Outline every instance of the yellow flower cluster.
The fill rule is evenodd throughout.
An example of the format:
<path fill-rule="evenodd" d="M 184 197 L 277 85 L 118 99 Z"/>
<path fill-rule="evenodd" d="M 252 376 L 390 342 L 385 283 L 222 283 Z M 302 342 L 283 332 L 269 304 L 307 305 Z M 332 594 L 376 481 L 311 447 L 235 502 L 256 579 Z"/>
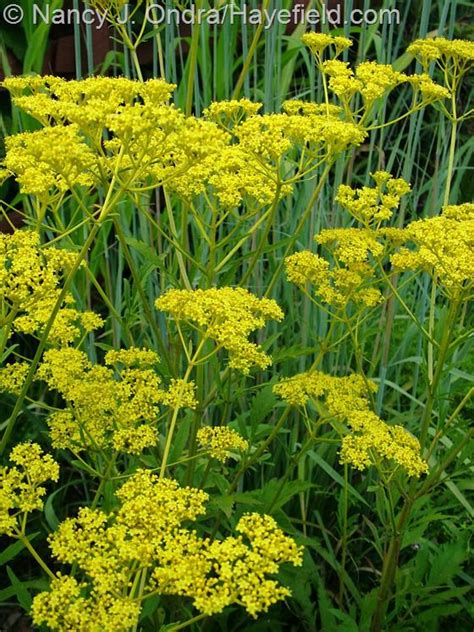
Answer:
<path fill-rule="evenodd" d="M 451 40 L 441 37 L 436 37 L 431 39 L 420 39 L 416 40 L 408 47 L 407 52 L 417 57 L 425 66 L 429 65 L 431 61 L 441 61 L 444 65 L 449 59 L 467 65 L 473 64 L 474 59 L 474 44 L 472 41 L 456 39 Z"/>
<path fill-rule="evenodd" d="M 32 609 L 33 622 L 37 625 L 47 623 L 52 630 L 126 630 L 137 623 L 141 605 L 135 594 L 137 575 L 142 577 L 142 598 L 152 592 L 190 597 L 201 612 L 208 614 L 216 613 L 232 603 L 242 604 L 253 617 L 290 593 L 266 574 L 274 575 L 283 562 L 301 565 L 301 551 L 290 537 L 285 536 L 271 517 L 252 514 L 244 516 L 237 525 L 238 537 L 229 537 L 221 541 L 200 538 L 196 532 L 183 526 L 185 522 L 194 521 L 205 512 L 206 493 L 198 489 L 181 488 L 175 480 L 161 479 L 149 471 L 139 470 L 116 492 L 121 506 L 109 516 L 99 510 L 81 508 L 77 518 L 67 518 L 50 537 L 51 552 L 60 562 L 77 565 L 85 579 L 81 582 L 69 576 L 60 576 L 52 582 L 50 591 L 35 596 Z M 123 622 L 116 617 L 123 606 Z"/>
<path fill-rule="evenodd" d="M 315 56 L 318 67 L 329 79 L 329 88 L 340 100 L 342 108 L 349 120 L 353 119 L 354 115 L 351 109 L 351 101 L 355 95 L 360 95 L 365 106 L 358 114 L 363 114 L 369 111 L 374 102 L 402 83 L 407 83 L 411 85 L 415 92 L 420 92 L 424 104 L 449 97 L 449 90 L 437 84 L 425 73 L 421 75 L 410 75 L 397 71 L 390 65 L 369 61 L 360 63 L 353 71 L 347 62 L 343 62 L 337 58 L 343 50 L 351 45 L 351 41 L 343 37 L 317 33 L 306 33 L 302 38 L 302 42 L 307 45 Z M 329 59 L 322 61 L 326 50 L 330 51 Z"/>
<path fill-rule="evenodd" d="M 21 515 L 43 507 L 43 497 L 46 492 L 43 483 L 49 480 L 57 481 L 59 477 L 59 466 L 49 454 L 44 454 L 40 446 L 35 443 L 26 442 L 15 445 L 10 454 L 10 461 L 16 465 L 9 467 L 0 467 L 0 534 L 14 535 L 19 528 L 17 520 Z"/>
<path fill-rule="evenodd" d="M 60 285 L 63 275 L 73 264 L 77 255 L 72 252 L 55 248 L 51 246 L 41 246 L 38 234 L 32 231 L 18 230 L 10 235 L 0 234 L 0 304 L 3 304 L 3 312 L 14 316 L 13 330 L 22 333 L 40 335 L 48 320 L 61 291 Z M 74 307 L 74 300 L 69 295 L 59 311 L 50 331 L 48 339 L 50 343 L 68 344 L 84 333 L 93 331 L 103 324 L 102 318 L 92 312 L 78 312 Z"/>
<path fill-rule="evenodd" d="M 340 454 L 341 462 L 351 464 L 359 470 L 363 470 L 382 459 L 386 460 L 405 470 L 408 475 L 418 477 L 428 471 L 428 465 L 420 456 L 420 444 L 418 440 L 400 425 L 389 426 L 370 410 L 353 412 L 347 421 L 353 433 L 344 437 L 342 441 Z"/>
<path fill-rule="evenodd" d="M 155 366 L 160 363 L 160 358 L 156 352 L 146 348 L 141 348 L 133 347 L 129 349 L 111 350 L 107 352 L 105 359 L 107 365 L 122 365 L 125 367 L 134 367 L 149 368 Z"/>
<path fill-rule="evenodd" d="M 346 185 L 341 185 L 338 190 L 336 199 L 362 227 L 339 228 L 322 230 L 315 238 L 316 242 L 330 250 L 334 259 L 334 266 L 330 265 L 329 260 L 307 250 L 286 257 L 285 264 L 288 280 L 303 288 L 309 283 L 314 287 L 315 294 L 323 301 L 337 308 L 343 308 L 350 300 L 364 307 L 374 307 L 383 300 L 381 290 L 376 286 L 378 282 L 373 262 L 379 260 L 404 239 L 404 234 L 401 230 L 380 227 L 381 223 L 391 218 L 395 209 L 399 206 L 401 197 L 410 191 L 410 185 L 401 178 L 395 179 L 388 172 L 378 171 L 371 175 L 377 186 L 354 189 Z"/>
<path fill-rule="evenodd" d="M 122 189 L 152 182 L 157 185 L 175 179 L 179 181 L 184 172 L 195 164 L 199 164 L 210 154 L 217 154 L 227 143 L 228 135 L 212 122 L 185 116 L 177 108 L 167 103 L 174 86 L 157 78 L 143 83 L 123 78 L 93 77 L 79 81 L 66 81 L 55 77 L 19 78 L 6 79 L 3 85 L 12 93 L 14 103 L 43 124 L 42 130 L 8 138 L 4 167 L 19 179 L 23 191 L 46 199 L 57 190 L 63 191 L 78 186 L 89 186 L 110 182 L 114 174 L 119 177 Z"/>
<path fill-rule="evenodd" d="M 156 424 L 159 413 L 159 405 L 189 407 L 195 407 L 194 384 L 189 384 L 183 389 L 180 381 L 172 381 L 169 390 L 162 389 L 161 380 L 155 371 L 150 367 L 158 362 L 158 356 L 150 350 L 133 348 L 119 351 L 109 351 L 105 357 L 105 366 L 91 363 L 84 352 L 71 348 L 47 350 L 37 373 L 37 378 L 45 380 L 50 388 L 58 391 L 67 404 L 67 410 L 55 412 L 47 419 L 53 446 L 78 451 L 88 449 L 97 450 L 110 447 L 119 452 L 138 454 L 146 448 L 155 446 L 159 440 Z"/>
<path fill-rule="evenodd" d="M 80 583 L 73 577 L 59 574 L 51 583 L 51 591 L 39 593 L 34 599 L 31 610 L 34 623 L 39 625 L 44 624 L 54 632 L 62 632 L 66 630 L 73 632 L 128 632 L 137 624 L 141 608 L 140 604 L 132 599 L 113 594 L 101 595 L 100 599 L 84 596 L 84 592 L 87 587 L 85 583 Z"/>
<path fill-rule="evenodd" d="M 342 113 L 342 107 L 331 104 L 309 102 L 298 99 L 292 99 L 283 102 L 282 107 L 283 111 L 291 116 L 298 115 L 324 115 L 336 118 Z"/>
<path fill-rule="evenodd" d="M 244 98 L 237 100 L 232 100 L 216 102 L 211 103 L 209 107 L 204 110 L 204 115 L 210 119 L 220 123 L 227 127 L 230 125 L 239 123 L 244 117 L 257 115 L 259 111 L 262 107 L 262 103 L 255 102 L 255 103 L 246 98 Z"/>
<path fill-rule="evenodd" d="M 444 208 L 440 216 L 415 221 L 409 224 L 404 230 L 405 237 L 404 244 L 391 258 L 392 264 L 396 270 L 424 270 L 439 280 L 442 286 L 448 295 L 453 296 L 472 290 L 474 283 L 474 204 L 468 203 L 458 206 L 451 205 Z"/>
<path fill-rule="evenodd" d="M 90 187 L 98 180 L 96 160 L 93 151 L 82 141 L 78 125 L 73 124 L 66 126 L 47 127 L 38 131 L 21 133 L 6 138 L 6 157 L 4 163 L 7 170 L 14 174 L 17 181 L 20 185 L 20 192 L 34 195 L 41 199 L 48 199 L 52 191 L 66 192 L 76 186 L 83 186 Z"/>
<path fill-rule="evenodd" d="M 50 343 L 68 344 L 80 337 L 83 333 L 91 332 L 101 327 L 104 321 L 100 316 L 93 312 L 80 312 L 73 307 L 75 303 L 71 296 L 67 296 L 65 302 L 65 306 L 58 311 L 48 337 Z M 21 316 L 17 316 L 14 323 L 14 329 L 19 332 L 32 335 L 36 334 L 40 335 L 44 327 L 48 321 L 55 303 L 56 296 L 54 295 L 37 300 L 32 307 L 28 310 L 28 314 Z"/>
<path fill-rule="evenodd" d="M 252 617 L 256 617 L 261 612 L 266 612 L 272 604 L 290 595 L 290 591 L 275 580 L 267 578 L 267 574 L 273 575 L 278 572 L 279 565 L 286 562 L 299 566 L 302 562 L 302 553 L 293 540 L 283 534 L 272 517 L 253 513 L 242 516 L 235 529 L 243 535 L 236 537 L 228 537 L 221 541 L 201 539 L 191 532 L 176 534 L 173 548 L 165 551 L 160 564 L 153 574 L 159 590 L 165 594 L 177 594 L 193 598 L 193 605 L 203 613 L 210 615 L 220 612 L 226 607 L 234 603 L 242 605 Z"/>
<path fill-rule="evenodd" d="M 443 208 L 442 212 L 443 216 L 459 221 L 474 220 L 474 203 L 466 203 L 458 205 L 448 205 Z"/>
<path fill-rule="evenodd" d="M 17 362 L 8 364 L 4 367 L 0 368 L 0 392 L 7 392 L 11 394 L 18 395 L 20 392 L 29 369 L 29 364 L 25 362 Z"/>
<path fill-rule="evenodd" d="M 308 47 L 315 56 L 320 56 L 326 49 L 330 48 L 331 52 L 337 56 L 344 50 L 348 48 L 352 45 L 352 41 L 350 39 L 340 36 L 334 36 L 323 33 L 308 32 L 303 35 L 301 39 L 304 45 Z"/>
<path fill-rule="evenodd" d="M 277 193 L 276 172 L 275 166 L 270 164 L 263 164 L 259 157 L 249 153 L 238 144 L 232 144 L 211 152 L 195 165 L 189 167 L 182 176 L 178 176 L 171 181 L 170 187 L 185 200 L 204 193 L 208 190 L 213 194 L 221 206 L 225 208 L 233 208 L 239 206 L 243 200 L 248 202 L 253 201 L 262 206 L 272 203 Z M 279 193 L 279 198 L 288 195 L 292 189 L 290 185 L 283 185 Z"/>
<path fill-rule="evenodd" d="M 244 288 L 223 287 L 204 290 L 170 290 L 157 299 L 155 304 L 159 310 L 170 313 L 176 321 L 182 321 L 194 324 L 201 328 L 204 336 L 215 341 L 218 348 L 227 349 L 230 358 L 229 366 L 248 374 L 252 365 L 264 369 L 271 364 L 271 359 L 260 346 L 248 340 L 248 336 L 254 331 L 264 326 L 268 319 L 282 320 L 284 314 L 274 300 L 265 298 L 259 299 Z"/>
<path fill-rule="evenodd" d="M 383 171 L 377 171 L 371 175 L 376 184 L 376 188 L 366 186 L 356 189 L 346 185 L 340 185 L 335 200 L 358 221 L 365 226 L 379 225 L 380 222 L 388 220 L 392 217 L 394 210 L 398 208 L 402 196 L 410 192 L 410 186 L 403 178 L 394 178 L 390 173 Z"/>
<path fill-rule="evenodd" d="M 365 307 L 374 307 L 382 301 L 382 294 L 378 288 L 369 286 L 375 276 L 372 266 L 366 262 L 351 262 L 350 266 L 332 269 L 328 261 L 320 256 L 309 251 L 303 251 L 289 256 L 285 260 L 286 273 L 289 281 L 303 288 L 309 283 L 313 285 L 315 294 L 324 302 L 339 310 L 351 301 Z M 340 234 L 333 231 L 324 231 L 320 236 L 323 240 L 332 241 L 342 237 L 340 248 L 344 250 L 347 257 L 364 252 L 368 254 L 374 243 L 380 246 L 372 237 L 361 229 L 340 229 Z M 351 241 L 354 237 L 355 231 L 358 244 Z M 346 232 L 351 230 L 352 234 Z"/>
<path fill-rule="evenodd" d="M 169 387 L 163 398 L 163 404 L 164 404 L 172 408 L 188 408 L 195 409 L 198 403 L 195 394 L 196 390 L 196 386 L 193 381 L 187 382 L 181 379 L 171 378 Z"/>
<path fill-rule="evenodd" d="M 341 451 L 341 462 L 350 464 L 362 471 L 372 464 L 379 465 L 385 461 L 397 468 L 403 469 L 408 475 L 418 477 L 428 470 L 427 463 L 421 458 L 419 441 L 400 425 L 391 426 L 378 417 L 370 408 L 367 389 L 376 391 L 375 383 L 365 381 L 362 376 L 355 374 L 345 377 L 333 377 L 318 371 L 312 371 L 284 379 L 273 387 L 274 392 L 291 405 L 304 406 L 311 400 L 319 400 L 323 402 L 329 419 L 333 418 L 346 424 L 351 432 L 342 438 Z"/>
<path fill-rule="evenodd" d="M 408 76 L 407 80 L 413 88 L 415 92 L 419 91 L 423 101 L 426 104 L 449 98 L 451 93 L 447 88 L 433 81 L 431 77 L 426 73 L 419 73 L 421 74 Z"/>
<path fill-rule="evenodd" d="M 290 160 L 292 153 L 294 170 L 298 170 L 297 151 L 307 151 L 302 171 L 306 174 L 322 156 L 332 156 L 352 144 L 360 144 L 366 134 L 353 123 L 340 120 L 338 109 L 302 107 L 292 114 L 259 115 L 260 104 L 244 99 L 210 104 L 205 118 L 188 117 L 167 102 L 174 87 L 157 78 L 143 83 L 122 78 L 92 77 L 77 82 L 47 77 L 7 78 L 3 84 L 11 93 L 14 103 L 39 121 L 44 127 L 38 131 L 16 135 L 8 139 L 3 171 L 15 175 L 24 193 L 32 194 L 47 202 L 52 197 L 79 186 L 91 187 L 108 183 L 114 178 L 124 190 L 167 184 L 168 188 L 187 200 L 204 193 L 215 197 L 222 207 L 236 207 L 245 199 L 263 205 L 271 203 L 277 194 L 283 196 L 291 192 L 291 184 L 281 183 L 280 161 L 284 153 Z"/>
<path fill-rule="evenodd" d="M 245 452 L 249 447 L 249 443 L 236 431 L 226 426 L 218 426 L 216 427 L 206 426 L 199 429 L 197 433 L 197 440 L 200 446 L 209 452 L 211 456 L 224 463 L 231 455 L 232 451 Z"/>
<path fill-rule="evenodd" d="M 397 86 L 404 83 L 409 83 L 415 92 L 419 92 L 425 104 L 438 100 L 448 98 L 450 94 L 446 88 L 434 82 L 428 74 L 424 73 L 417 75 L 408 75 L 394 70 L 392 66 L 373 62 L 364 62 L 358 65 L 353 73 L 348 64 L 337 60 L 330 60 L 324 63 L 323 70 L 329 77 L 329 86 L 335 95 L 339 97 L 344 105 L 348 106 L 354 94 L 361 94 L 367 110 L 374 101 L 383 96 Z"/>
<path fill-rule="evenodd" d="M 249 118 L 240 125 L 235 132 L 240 141 L 240 145 L 248 152 L 272 161 L 278 161 L 295 146 L 302 146 L 314 157 L 321 157 L 328 154 L 332 155 L 342 151 L 351 145 L 358 145 L 362 143 L 366 135 L 365 131 L 352 123 L 341 120 L 335 116 L 324 114 L 309 114 L 306 109 L 303 114 L 266 114 L 261 116 Z"/>
<path fill-rule="evenodd" d="M 261 105 L 242 100 L 211 104 L 207 111 L 209 116 L 223 120 L 224 115 L 235 119 L 231 134 L 227 134 L 226 141 L 186 171 L 183 176 L 173 179 L 169 185 L 183 197 L 190 197 L 204 192 L 209 185 L 223 207 L 237 207 L 243 199 L 254 199 L 261 205 L 271 204 L 277 193 L 281 198 L 292 192 L 292 186 L 282 181 L 284 174 L 279 173 L 283 159 L 288 160 L 296 156 L 295 151 L 304 149 L 306 159 L 301 170 L 306 173 L 322 158 L 334 155 L 352 145 L 359 145 L 365 139 L 365 132 L 352 123 L 340 120 L 338 110 L 328 115 L 327 108 L 313 108 L 300 106 L 292 113 L 258 115 L 256 111 Z"/>
<path fill-rule="evenodd" d="M 205 504 L 209 497 L 205 492 L 192 488 L 182 488 L 173 479 L 162 479 L 148 470 L 139 470 L 117 491 L 120 507 L 115 515 L 109 517 L 101 511 L 85 507 L 80 510 L 77 518 L 67 518 L 50 537 L 52 554 L 61 562 L 72 564 L 77 563 L 93 582 L 96 592 L 103 593 L 114 590 L 114 580 L 127 581 L 127 564 L 139 561 L 146 566 L 152 565 L 159 554 L 160 549 L 179 527 L 182 523 L 195 520 L 205 512 Z"/>
<path fill-rule="evenodd" d="M 362 376 L 355 374 L 341 378 L 330 376 L 318 371 L 312 371 L 299 374 L 281 381 L 272 388 L 274 392 L 291 405 L 296 406 L 305 406 L 310 399 L 318 399 L 324 396 L 330 414 L 336 416 L 344 416 L 352 410 L 367 410 L 367 386 L 375 393 L 376 385 L 372 382 L 366 383 Z"/>

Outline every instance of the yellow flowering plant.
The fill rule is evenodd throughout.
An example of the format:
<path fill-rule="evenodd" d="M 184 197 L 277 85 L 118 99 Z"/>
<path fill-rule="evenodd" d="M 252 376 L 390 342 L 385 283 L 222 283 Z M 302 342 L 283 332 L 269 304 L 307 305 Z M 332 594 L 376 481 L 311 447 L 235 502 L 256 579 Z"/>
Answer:
<path fill-rule="evenodd" d="M 423 71 L 410 74 L 394 65 L 368 60 L 350 64 L 351 38 L 309 31 L 300 38 L 318 73 L 319 99 L 282 98 L 280 109 L 240 94 L 245 77 L 238 78 L 234 93 L 193 111 L 193 68 L 197 63 L 196 29 L 191 34 L 189 66 L 179 86 L 162 78 L 144 79 L 137 48 L 151 38 L 161 53 L 160 29 L 147 33 L 144 11 L 157 11 L 145 0 L 133 6 L 134 29 L 121 20 L 126 2 L 90 2 L 117 32 L 133 65 L 135 78 L 95 76 L 76 80 L 34 75 L 7 77 L 3 83 L 16 111 L 28 115 L 35 125 L 6 137 L 0 179 L 15 185 L 24 226 L 0 235 L 0 335 L 1 453 L 9 456 L 0 472 L 0 536 L 17 540 L 4 557 L 26 550 L 41 568 L 43 581 L 28 583 L 28 613 L 37 629 L 79 632 L 268 628 L 288 618 L 300 629 L 382 631 L 414 620 L 419 597 L 402 567 L 413 527 L 422 539 L 429 525 L 416 523 L 417 509 L 451 479 L 456 458 L 471 467 L 465 451 L 473 434 L 463 426 L 474 389 L 460 390 L 468 372 L 455 367 L 467 356 L 473 291 L 474 204 L 457 202 L 456 147 L 460 126 L 471 112 L 460 113 L 461 84 L 472 63 L 472 43 L 436 37 L 413 42 L 406 54 L 420 61 Z M 428 112 L 443 116 L 451 126 L 442 194 L 430 197 L 430 215 L 418 213 L 418 187 L 429 197 L 422 173 L 412 178 L 399 159 L 386 161 L 376 139 Z M 399 616 L 392 594 L 407 595 L 413 589 L 415 605 Z M 393 117 L 386 113 L 398 99 L 402 105 Z M 186 86 L 183 109 L 173 101 L 183 90 Z M 459 596 L 453 579 L 446 600 Z M 461 491 L 456 488 L 463 507 L 471 507 Z"/>

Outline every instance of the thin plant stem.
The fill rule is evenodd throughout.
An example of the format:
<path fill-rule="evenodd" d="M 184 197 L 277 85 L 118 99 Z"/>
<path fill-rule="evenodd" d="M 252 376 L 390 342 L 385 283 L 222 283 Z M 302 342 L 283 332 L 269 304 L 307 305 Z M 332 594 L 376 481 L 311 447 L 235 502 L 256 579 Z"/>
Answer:
<path fill-rule="evenodd" d="M 39 565 L 52 580 L 56 579 L 56 577 L 41 557 L 33 546 L 24 532 L 17 531 L 17 535 L 18 539 L 19 539 L 32 556 Z"/>

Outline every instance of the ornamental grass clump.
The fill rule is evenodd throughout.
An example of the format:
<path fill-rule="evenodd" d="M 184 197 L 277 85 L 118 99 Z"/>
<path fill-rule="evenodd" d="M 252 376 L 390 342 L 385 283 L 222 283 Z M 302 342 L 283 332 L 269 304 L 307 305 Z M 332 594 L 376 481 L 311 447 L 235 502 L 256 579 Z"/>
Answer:
<path fill-rule="evenodd" d="M 468 547 L 450 516 L 472 509 L 467 497 L 472 432 L 466 423 L 471 404 L 469 347 L 472 327 L 474 206 L 461 195 L 460 128 L 473 112 L 463 109 L 463 83 L 472 64 L 472 43 L 438 37 L 415 41 L 394 66 L 351 53 L 351 38 L 309 31 L 287 59 L 315 62 L 317 85 L 309 84 L 307 67 L 297 63 L 303 88 L 270 102 L 267 82 L 262 90 L 248 90 L 248 60 L 258 53 L 258 29 L 233 92 L 193 109 L 201 84 L 192 69 L 209 61 L 198 58 L 199 28 L 193 25 L 188 64 L 174 85 L 162 78 L 143 79 L 137 47 L 150 38 L 162 62 L 161 30 L 137 30 L 148 2 L 131 7 L 137 28 L 126 29 L 121 19 L 125 2 L 91 2 L 119 36 L 136 78 L 95 76 L 70 81 L 54 76 L 7 77 L 4 82 L 22 130 L 6 136 L 0 179 L 15 192 L 8 202 L 21 215 L 24 225 L 0 236 L 0 332 L 1 454 L 10 455 L 0 470 L 0 536 L 14 540 L 0 556 L 0 564 L 10 564 L 0 595 L 8 605 L 16 599 L 38 629 L 77 632 L 136 632 L 283 628 L 367 632 L 435 629 L 446 612 L 460 630 L 465 623 Z M 436 141 L 446 155 L 413 167 L 424 122 L 443 127 Z M 422 72 L 410 73 L 408 65 L 415 57 Z M 38 567 L 38 574 L 24 560 L 28 555 Z"/>

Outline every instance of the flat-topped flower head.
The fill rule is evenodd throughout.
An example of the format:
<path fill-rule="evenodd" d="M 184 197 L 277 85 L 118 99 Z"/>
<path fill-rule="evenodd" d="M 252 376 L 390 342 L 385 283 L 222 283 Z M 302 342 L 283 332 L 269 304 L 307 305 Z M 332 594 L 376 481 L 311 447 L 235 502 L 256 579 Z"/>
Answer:
<path fill-rule="evenodd" d="M 41 199 L 46 201 L 56 192 L 64 193 L 74 187 L 81 186 L 88 188 L 98 182 L 98 176 L 95 156 L 93 150 L 82 139 L 77 125 L 46 127 L 38 131 L 21 133 L 6 138 L 6 156 L 3 162 L 4 167 L 13 174 L 20 185 L 20 191 L 24 193 L 34 195 Z"/>
<path fill-rule="evenodd" d="M 472 255 L 474 248 L 474 205 L 470 203 L 457 206 L 453 205 L 446 206 L 440 216 L 418 220 L 410 223 L 404 230 L 405 236 L 404 244 L 391 258 L 392 264 L 397 271 L 412 270 L 424 270 L 439 281 L 444 292 L 451 297 L 459 296 L 465 293 L 469 293 L 474 285 L 474 259 Z"/>
<path fill-rule="evenodd" d="M 279 321 L 283 319 L 283 312 L 274 300 L 265 298 L 261 299 L 242 288 L 223 287 L 204 290 L 169 290 L 155 301 L 156 307 L 162 311 L 169 313 L 176 321 L 192 323 L 198 326 L 204 336 L 215 341 L 218 348 L 225 348 L 229 354 L 229 366 L 247 374 L 253 365 L 263 369 L 271 364 L 271 359 L 260 346 L 248 340 L 249 335 L 256 330 L 263 327 L 267 320 L 274 319 Z"/>
<path fill-rule="evenodd" d="M 417 57 L 424 65 L 428 65 L 431 61 L 439 61 L 444 64 L 450 59 L 467 66 L 471 65 L 474 61 L 474 42 L 468 40 L 456 39 L 451 40 L 441 37 L 434 37 L 436 38 L 417 39 L 408 47 L 407 52 Z"/>
<path fill-rule="evenodd" d="M 289 256 L 285 260 L 285 267 L 288 280 L 303 289 L 310 286 L 317 298 L 337 309 L 341 309 L 352 301 L 362 308 L 369 307 L 374 307 L 382 301 L 382 295 L 379 289 L 373 286 L 374 282 L 374 268 L 366 261 L 369 253 L 376 253 L 381 247 L 379 243 L 371 238 L 357 232 L 364 233 L 364 229 L 350 229 L 356 232 L 356 242 L 352 240 L 351 235 L 346 233 L 346 229 L 332 229 L 323 232 L 320 237 L 325 244 L 331 244 L 336 243 L 336 250 L 349 262 L 347 266 L 341 261 L 341 267 L 331 267 L 326 259 L 309 251 L 302 251 Z"/>
<path fill-rule="evenodd" d="M 419 441 L 401 426 L 391 426 L 378 417 L 370 408 L 369 391 L 375 392 L 376 387 L 375 383 L 366 381 L 361 375 L 354 374 L 343 377 L 334 377 L 318 371 L 310 371 L 284 379 L 273 387 L 273 391 L 292 406 L 305 406 L 311 401 L 317 401 L 323 404 L 328 421 L 334 420 L 345 423 L 348 430 L 342 438 L 341 447 L 341 463 L 349 463 L 358 469 L 363 470 L 372 465 L 379 466 L 382 460 L 384 466 L 392 471 L 399 468 L 411 476 L 418 477 L 427 472 L 428 466 L 421 456 L 421 449 Z"/>
<path fill-rule="evenodd" d="M 208 426 L 199 429 L 197 433 L 197 440 L 202 449 L 209 451 L 211 456 L 222 462 L 224 462 L 232 456 L 232 452 L 244 452 L 248 450 L 249 444 L 238 432 L 226 426 L 218 426 L 214 427 Z"/>
<path fill-rule="evenodd" d="M 348 48 L 352 45 L 352 40 L 341 36 L 334 36 L 322 33 L 307 32 L 301 38 L 302 43 L 310 49 L 313 54 L 320 56 L 327 48 L 331 47 L 335 50 L 330 50 L 337 56 L 344 50 Z"/>
<path fill-rule="evenodd" d="M 160 405 L 172 405 L 166 401 L 172 396 L 161 385 L 161 379 L 151 366 L 156 365 L 157 355 L 150 350 L 134 348 L 108 352 L 106 356 L 106 366 L 91 363 L 86 354 L 74 348 L 52 349 L 46 352 L 37 372 L 37 378 L 45 381 L 51 389 L 58 391 L 67 404 L 67 410 L 55 412 L 47 419 L 54 447 L 70 449 L 74 451 L 97 450 L 110 447 L 119 452 L 139 455 L 145 448 L 155 446 L 159 440 L 156 425 Z M 194 403 L 187 392 L 181 404 L 189 406 Z"/>
<path fill-rule="evenodd" d="M 19 394 L 23 385 L 29 370 L 29 364 L 26 362 L 17 362 L 13 363 L 9 363 L 5 366 L 0 368 L 0 392 L 5 392 L 16 395 Z"/>
<path fill-rule="evenodd" d="M 254 619 L 262 612 L 267 612 L 271 605 L 291 595 L 291 591 L 272 578 L 278 572 L 280 564 L 289 563 L 299 567 L 302 563 L 302 550 L 292 539 L 285 535 L 271 516 L 253 513 L 243 515 L 235 528 L 240 535 L 236 537 L 230 536 L 222 540 L 197 539 L 192 533 L 183 533 L 174 539 L 174 547 L 169 551 L 162 551 L 162 564 L 154 570 L 153 577 L 160 592 L 171 595 L 176 594 L 190 597 L 199 611 L 210 616 L 220 612 L 232 604 L 241 604 Z"/>
<path fill-rule="evenodd" d="M 299 567 L 302 562 L 302 548 L 283 532 L 271 516 L 246 513 L 236 525 L 237 536 L 229 536 L 221 540 L 202 537 L 188 526 L 204 514 L 208 495 L 201 490 L 182 486 L 172 479 L 161 479 L 150 471 L 139 470 L 115 493 L 119 506 L 109 514 L 97 509 L 81 508 L 76 518 L 67 518 L 49 538 L 53 556 L 60 562 L 75 566 L 74 575 L 59 575 L 52 582 L 49 591 L 40 592 L 34 599 L 31 611 L 35 625 L 47 624 L 52 630 L 110 630 L 124 632 L 138 623 L 141 607 L 141 598 L 131 598 L 130 590 L 138 568 L 142 573 L 142 597 L 152 594 L 183 596 L 191 599 L 195 607 L 204 614 L 214 614 L 233 604 L 244 606 L 249 614 L 254 617 L 291 593 L 274 578 L 281 564 L 290 563 Z"/>
<path fill-rule="evenodd" d="M 7 312 L 15 312 L 15 317 L 12 328 L 13 332 L 41 336 L 49 320 L 61 292 L 62 281 L 76 260 L 78 254 L 66 250 L 40 244 L 40 238 L 36 232 L 27 230 L 17 230 L 11 235 L 0 234 L 0 298 Z M 64 299 L 48 334 L 48 343 L 53 344 L 69 344 L 85 334 L 93 331 L 102 326 L 103 321 L 100 316 L 92 312 L 80 312 L 76 309 L 73 297 L 68 294 Z"/>
<path fill-rule="evenodd" d="M 243 98 L 238 100 L 234 99 L 225 101 L 212 102 L 209 107 L 204 110 L 204 115 L 212 120 L 226 124 L 232 123 L 234 124 L 239 122 L 243 118 L 256 115 L 263 106 L 263 104 L 258 102 L 253 102 L 246 98 Z"/>
<path fill-rule="evenodd" d="M 402 197 L 410 192 L 411 188 L 408 182 L 401 178 L 395 178 L 389 173 L 385 171 L 378 171 L 370 174 L 376 185 L 372 187 L 366 186 L 359 188 L 353 188 L 347 185 L 339 185 L 335 200 L 357 220 L 367 226 L 377 225 L 391 218 L 394 212 L 399 206 Z"/>

